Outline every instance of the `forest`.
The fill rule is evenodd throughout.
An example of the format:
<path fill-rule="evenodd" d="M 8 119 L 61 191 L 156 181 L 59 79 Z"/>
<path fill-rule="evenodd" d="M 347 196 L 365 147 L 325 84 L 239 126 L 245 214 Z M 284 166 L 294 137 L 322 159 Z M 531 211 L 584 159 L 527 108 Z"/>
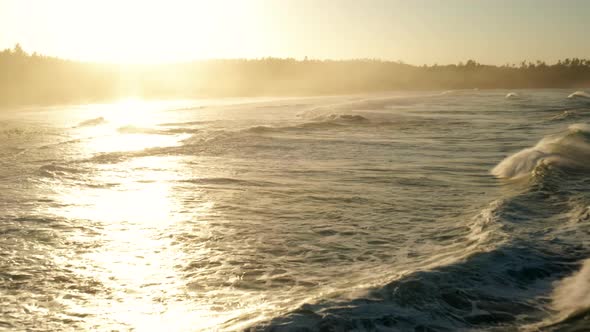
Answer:
<path fill-rule="evenodd" d="M 485 65 L 472 60 L 457 64 L 415 66 L 396 61 L 385 61 L 377 59 L 327 60 L 280 58 L 203 60 L 170 64 L 142 65 L 129 65 L 81 62 L 25 52 L 18 43 L 14 48 L 0 51 L 0 106 L 35 105 L 100 102 L 127 97 L 155 98 L 159 99 L 258 96 L 290 96 L 379 92 L 398 90 L 434 90 L 467 89 L 570 88 L 581 89 L 590 86 L 590 60 L 574 58 L 561 60 L 554 64 L 524 61 L 519 64 L 508 64 L 501 66 Z"/>

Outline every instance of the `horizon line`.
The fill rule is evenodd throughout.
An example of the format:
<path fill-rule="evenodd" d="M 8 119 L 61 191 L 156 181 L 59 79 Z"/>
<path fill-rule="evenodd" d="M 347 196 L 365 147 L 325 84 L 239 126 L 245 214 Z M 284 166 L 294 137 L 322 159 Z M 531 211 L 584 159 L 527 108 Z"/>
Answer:
<path fill-rule="evenodd" d="M 477 65 L 481 66 L 500 67 L 516 67 L 523 64 L 535 64 L 543 63 L 548 66 L 556 65 L 563 61 L 576 59 L 590 63 L 590 58 L 568 57 L 552 62 L 540 59 L 530 60 L 526 59 L 522 60 L 518 63 L 512 62 L 506 62 L 502 64 L 496 64 L 480 63 L 472 57 L 465 60 L 460 60 L 456 63 L 448 63 L 442 64 L 437 62 L 420 64 L 412 63 L 407 62 L 401 59 L 397 60 L 377 57 L 351 58 L 315 58 L 306 56 L 302 57 L 280 56 L 242 57 L 197 58 L 182 60 L 158 61 L 104 61 L 96 59 L 80 59 L 47 54 L 41 53 L 36 51 L 30 52 L 25 51 L 20 43 L 16 43 L 12 48 L 3 48 L 0 53 L 8 52 L 13 53 L 23 52 L 21 54 L 31 57 L 35 56 L 73 62 L 101 65 L 126 66 L 148 66 L 167 65 L 186 64 L 199 62 L 216 61 L 261 61 L 270 59 L 283 60 L 293 60 L 297 62 L 353 62 L 368 61 L 388 63 L 395 63 L 401 65 L 406 65 L 416 67 L 432 67 L 459 66 L 467 64 L 471 61 Z"/>

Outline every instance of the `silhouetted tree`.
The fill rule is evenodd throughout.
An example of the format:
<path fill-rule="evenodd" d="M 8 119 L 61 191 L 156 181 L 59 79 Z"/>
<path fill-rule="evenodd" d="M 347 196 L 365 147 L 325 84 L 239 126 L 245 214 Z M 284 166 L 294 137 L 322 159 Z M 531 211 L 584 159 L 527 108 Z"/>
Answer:
<path fill-rule="evenodd" d="M 451 65 L 414 66 L 398 61 L 385 61 L 378 59 L 361 59 L 340 61 L 305 59 L 301 61 L 292 58 L 230 59 L 187 62 L 170 65 L 146 65 L 124 66 L 95 64 L 64 60 L 35 53 L 28 55 L 18 43 L 13 49 L 6 49 L 0 52 L 0 106 L 26 104 L 37 104 L 104 101 L 132 94 L 146 97 L 167 98 L 183 98 L 211 96 L 296 95 L 346 93 L 415 89 L 512 88 L 534 88 L 581 87 L 590 85 L 590 60 L 577 58 L 561 60 L 551 66 L 538 59 L 535 63 L 522 61 L 518 67 L 513 64 L 498 66 L 483 65 L 471 59 Z"/>

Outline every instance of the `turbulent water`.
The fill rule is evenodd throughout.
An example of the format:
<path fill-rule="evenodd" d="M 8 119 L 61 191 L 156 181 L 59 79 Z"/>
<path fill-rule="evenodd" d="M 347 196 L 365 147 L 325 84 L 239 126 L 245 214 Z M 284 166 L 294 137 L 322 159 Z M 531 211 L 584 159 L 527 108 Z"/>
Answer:
<path fill-rule="evenodd" d="M 292 331 L 517 331 L 590 331 L 590 159 L 590 99 L 568 90 L 496 91 L 460 91 L 280 99 L 248 99 L 159 102 L 128 101 L 112 104 L 5 110 L 0 113 L 0 329 L 40 331 L 86 330 L 189 331 L 212 330 Z"/>

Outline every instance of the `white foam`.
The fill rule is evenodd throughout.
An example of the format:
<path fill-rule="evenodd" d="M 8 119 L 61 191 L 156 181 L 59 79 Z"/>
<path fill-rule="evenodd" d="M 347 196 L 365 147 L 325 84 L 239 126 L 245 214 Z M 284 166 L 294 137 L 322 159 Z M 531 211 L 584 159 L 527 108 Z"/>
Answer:
<path fill-rule="evenodd" d="M 576 91 L 568 96 L 568 98 L 590 98 L 590 94 L 587 93 L 583 91 Z"/>
<path fill-rule="evenodd" d="M 584 311 L 590 309 L 590 259 L 585 260 L 581 269 L 573 275 L 562 280 L 555 289 L 553 293 L 553 307 L 557 310 L 564 316 L 568 317 Z"/>
<path fill-rule="evenodd" d="M 539 165 L 543 163 L 550 164 L 560 167 L 589 167 L 588 162 L 590 159 L 590 143 L 576 134 L 580 132 L 587 134 L 590 133 L 590 125 L 586 124 L 575 124 L 568 127 L 567 131 L 558 135 L 547 136 L 537 143 L 534 147 L 524 149 L 510 156 L 505 159 L 492 169 L 491 173 L 499 178 L 518 178 L 529 174 Z"/>
<path fill-rule="evenodd" d="M 590 125 L 588 124 L 581 123 L 577 124 L 573 124 L 568 127 L 569 130 L 572 131 L 579 131 L 583 132 L 590 133 Z"/>
<path fill-rule="evenodd" d="M 520 151 L 517 153 L 505 159 L 492 170 L 492 174 L 500 178 L 516 178 L 530 173 L 542 160 L 548 156 L 546 153 L 535 148 L 529 148 Z"/>
<path fill-rule="evenodd" d="M 83 121 L 79 123 L 76 127 L 81 127 L 96 126 L 104 124 L 107 122 L 103 117 L 97 117 L 99 118 L 95 118 Z"/>
<path fill-rule="evenodd" d="M 551 307 L 558 313 L 538 323 L 525 326 L 522 330 L 529 332 L 544 330 L 565 321 L 569 318 L 582 313 L 590 309 L 590 258 L 583 262 L 582 267 L 579 271 L 572 275 L 563 279 L 557 283 L 551 295 L 552 302 Z"/>

